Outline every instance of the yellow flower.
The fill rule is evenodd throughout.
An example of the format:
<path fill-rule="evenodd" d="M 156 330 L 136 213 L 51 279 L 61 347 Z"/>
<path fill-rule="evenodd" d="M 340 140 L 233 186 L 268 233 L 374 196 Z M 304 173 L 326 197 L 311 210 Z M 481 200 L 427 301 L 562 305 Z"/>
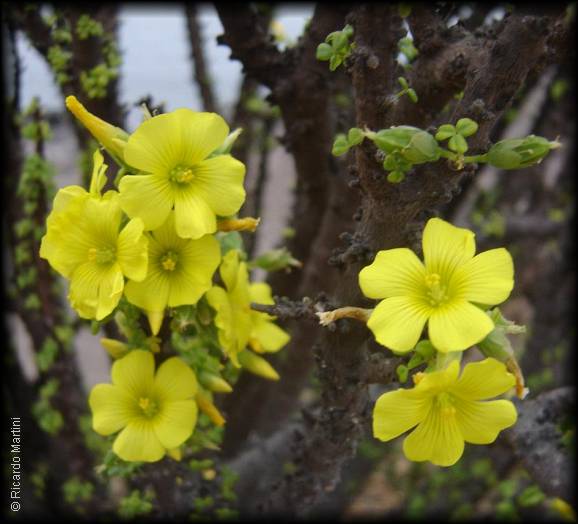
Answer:
<path fill-rule="evenodd" d="M 239 262 L 239 251 L 231 250 L 224 256 L 219 270 L 221 279 L 225 285 L 226 290 L 219 286 L 213 286 L 206 294 L 207 301 L 216 312 L 214 323 L 218 331 L 218 339 L 222 349 L 229 356 L 236 367 L 240 367 L 237 356 L 247 345 L 251 331 L 251 315 L 248 270 L 245 262 Z"/>
<path fill-rule="evenodd" d="M 250 306 L 251 302 L 266 304 L 273 304 L 270 287 L 264 283 L 249 284 L 248 272 L 246 263 L 239 260 L 239 251 L 231 250 L 225 256 L 220 267 L 220 274 L 226 290 L 219 286 L 213 286 L 207 293 L 206 297 L 212 308 L 216 310 L 215 324 L 218 329 L 219 342 L 224 351 L 231 359 L 235 366 L 240 367 L 238 355 L 249 344 L 254 351 L 261 352 L 276 352 L 288 342 L 289 336 L 280 328 L 273 323 L 273 317 L 263 313 L 252 310 Z"/>
<path fill-rule="evenodd" d="M 130 137 L 124 152 L 124 161 L 143 173 L 139 175 L 127 175 L 122 178 L 119 185 L 123 210 L 131 217 L 141 217 L 147 230 L 156 229 L 164 223 L 170 211 L 174 206 L 177 233 L 180 237 L 196 239 L 216 231 L 217 227 L 216 215 L 227 216 L 237 213 L 246 195 L 242 184 L 246 167 L 228 154 L 206 158 L 223 143 L 227 136 L 229 128 L 223 119 L 215 113 L 198 113 L 185 109 L 179 109 L 171 113 L 158 115 L 142 123 Z"/>
<path fill-rule="evenodd" d="M 194 373 L 179 357 L 172 357 L 162 363 L 155 374 L 155 365 L 152 353 L 141 350 L 133 350 L 126 356 L 114 362 L 111 373 L 113 384 L 98 384 L 92 390 L 89 397 L 89 402 L 93 415 L 93 429 L 101 435 L 108 436 L 122 430 L 115 440 L 112 449 L 122 460 L 152 462 L 160 460 L 167 452 L 181 445 L 191 436 L 197 420 L 197 407 L 194 397 L 197 391 L 197 381 Z"/>
<path fill-rule="evenodd" d="M 147 234 L 149 263 L 147 277 L 139 282 L 129 281 L 126 286 L 125 293 L 127 300 L 148 312 L 153 334 L 158 333 L 165 308 L 196 304 L 199 299 L 212 286 L 212 277 L 220 262 L 220 245 L 214 237 L 208 235 L 196 240 L 185 239 L 178 237 L 175 231 L 175 213 L 171 211 L 165 223 L 152 232 Z"/>
<path fill-rule="evenodd" d="M 414 348 L 419 339 L 425 324 L 429 321 L 428 327 L 429 339 L 438 350 L 444 352 L 463 350 L 483 340 L 494 328 L 493 322 L 475 303 L 486 306 L 498 304 L 507 299 L 513 287 L 513 261 L 507 250 L 503 248 L 489 250 L 475 256 L 474 232 L 458 228 L 438 218 L 433 218 L 428 221 L 423 234 L 424 265 L 410 249 L 402 248 L 380 251 L 372 264 L 364 268 L 359 275 L 359 284 L 365 296 L 375 299 L 384 298 L 373 311 L 367 324 L 379 343 L 397 352 L 406 352 Z"/>
<path fill-rule="evenodd" d="M 40 256 L 46 259 L 55 270 L 70 280 L 69 301 L 81 317 L 101 320 L 113 311 L 121 298 L 124 287 L 124 277 L 138 281 L 144 279 L 147 271 L 147 240 L 143 233 L 143 222 L 139 219 L 130 220 L 119 233 L 122 215 L 117 192 L 110 191 L 100 198 L 100 192 L 106 167 L 102 165 L 102 155 L 95 153 L 95 168 L 89 194 L 79 186 L 70 186 L 59 191 L 55 197 L 53 209 L 47 220 L 47 230 L 41 242 Z"/>
<path fill-rule="evenodd" d="M 487 359 L 466 365 L 459 379 L 459 362 L 453 361 L 446 369 L 425 374 L 419 372 L 415 378 L 417 385 L 412 389 L 401 389 L 383 394 L 376 402 L 373 414 L 373 432 L 375 437 L 383 441 L 394 439 L 417 425 L 416 429 L 405 438 L 403 448 L 405 456 L 411 461 L 429 461 L 440 466 L 451 466 L 458 461 L 464 451 L 464 442 L 475 444 L 493 443 L 500 431 L 515 424 L 518 417 L 513 403 L 507 400 L 482 401 L 506 393 L 514 384 L 514 377 L 508 372 L 503 364 L 494 359 Z"/>
<path fill-rule="evenodd" d="M 99 142 L 118 163 L 123 164 L 123 151 L 129 136 L 124 130 L 108 123 L 89 112 L 85 108 L 74 96 L 68 96 L 65 101 L 66 106 L 68 109 Z"/>

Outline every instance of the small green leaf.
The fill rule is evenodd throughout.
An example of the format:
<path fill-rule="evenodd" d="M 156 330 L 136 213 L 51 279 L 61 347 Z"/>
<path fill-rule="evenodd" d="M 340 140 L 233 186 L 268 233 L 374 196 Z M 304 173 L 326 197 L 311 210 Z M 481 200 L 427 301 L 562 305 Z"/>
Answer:
<path fill-rule="evenodd" d="M 333 39 L 333 40 L 332 44 L 335 50 L 339 51 L 344 49 L 349 45 L 349 41 L 347 36 L 342 30 L 337 37 Z"/>
<path fill-rule="evenodd" d="M 474 121 L 468 118 L 464 118 L 457 121 L 456 127 L 456 131 L 464 137 L 468 137 L 476 133 L 478 129 L 478 124 Z"/>
<path fill-rule="evenodd" d="M 330 62 L 329 67 L 331 71 L 335 71 L 339 66 L 342 62 L 343 60 L 341 56 L 333 54 L 330 59 Z"/>
<path fill-rule="evenodd" d="M 453 125 L 449 124 L 444 124 L 439 127 L 437 132 L 435 136 L 436 140 L 441 141 L 445 140 L 455 135 L 456 130 L 455 129 Z"/>
<path fill-rule="evenodd" d="M 418 102 L 418 98 L 417 94 L 414 89 L 410 88 L 407 90 L 407 94 L 410 99 L 413 103 L 417 103 Z"/>
<path fill-rule="evenodd" d="M 388 174 L 387 179 L 390 183 L 400 183 L 405 177 L 405 173 L 404 173 L 400 171 L 392 171 L 392 172 Z"/>
<path fill-rule="evenodd" d="M 523 507 L 529 507 L 537 505 L 544 501 L 546 497 L 545 495 L 537 485 L 532 485 L 525 488 L 522 492 L 517 498 L 519 505 Z"/>
<path fill-rule="evenodd" d="M 403 77 L 398 77 L 398 81 L 401 86 L 405 89 L 408 89 L 409 86 L 406 79 Z"/>
<path fill-rule="evenodd" d="M 399 16 L 403 18 L 407 18 L 411 13 L 412 7 L 410 4 L 406 3 L 400 3 L 398 6 L 398 12 Z"/>
<path fill-rule="evenodd" d="M 317 60 L 323 61 L 327 61 L 330 60 L 333 55 L 334 52 L 332 48 L 329 44 L 325 43 L 320 43 L 317 48 L 316 52 L 316 56 Z"/>
<path fill-rule="evenodd" d="M 448 144 L 449 149 L 458 153 L 463 154 L 468 150 L 468 146 L 466 141 L 464 137 L 460 134 L 456 134 L 449 139 Z"/>
<path fill-rule="evenodd" d="M 343 29 L 342 32 L 349 38 L 353 37 L 354 31 L 353 27 L 351 25 L 347 24 Z"/>
<path fill-rule="evenodd" d="M 348 133 L 348 134 L 347 138 L 350 146 L 355 146 L 359 144 L 363 141 L 364 137 L 364 134 L 362 130 L 358 128 L 351 128 Z"/>
<path fill-rule="evenodd" d="M 335 139 L 332 149 L 332 154 L 335 156 L 340 156 L 348 152 L 350 146 L 346 136 L 343 134 L 339 134 Z"/>

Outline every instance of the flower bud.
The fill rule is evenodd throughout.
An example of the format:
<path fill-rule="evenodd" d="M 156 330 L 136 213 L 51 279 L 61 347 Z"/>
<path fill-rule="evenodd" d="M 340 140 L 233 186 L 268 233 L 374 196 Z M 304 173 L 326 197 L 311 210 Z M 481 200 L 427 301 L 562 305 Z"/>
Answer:
<path fill-rule="evenodd" d="M 220 155 L 226 154 L 230 154 L 233 146 L 239 136 L 243 130 L 242 128 L 238 128 L 229 134 L 226 138 L 222 145 L 220 146 L 210 154 L 210 158 Z"/>
<path fill-rule="evenodd" d="M 550 150 L 559 148 L 562 145 L 556 141 L 550 141 L 545 138 L 533 135 L 530 135 L 524 138 L 502 140 L 494 145 L 487 153 L 487 160 L 489 164 L 502 169 L 516 169 L 530 166 L 541 162 L 544 157 L 548 154 Z"/>
<path fill-rule="evenodd" d="M 201 391 L 198 391 L 195 397 L 195 400 L 200 410 L 204 413 L 210 418 L 213 423 L 220 427 L 225 424 L 225 419 L 217 408 L 212 401 L 209 395 Z"/>
<path fill-rule="evenodd" d="M 404 158 L 413 164 L 416 164 L 435 161 L 439 159 L 440 155 L 440 149 L 434 137 L 425 131 L 415 127 L 409 126 L 396 126 L 388 129 L 379 131 L 370 137 L 374 142 L 378 148 L 388 153 L 399 151 Z"/>
<path fill-rule="evenodd" d="M 112 358 L 117 359 L 122 357 L 127 354 L 129 350 L 128 346 L 124 343 L 117 340 L 112 339 L 108 338 L 101 338 L 100 341 L 101 344 L 111 356 Z"/>
<path fill-rule="evenodd" d="M 218 375 L 209 372 L 203 371 L 199 373 L 198 378 L 200 383 L 207 389 L 213 392 L 220 393 L 229 393 L 233 391 L 233 390 L 229 383 L 224 380 L 223 378 Z"/>
<path fill-rule="evenodd" d="M 89 112 L 85 108 L 74 96 L 68 96 L 65 101 L 66 105 L 68 109 L 107 151 L 114 159 L 118 163 L 124 167 L 123 154 L 124 148 L 128 140 L 129 136 L 124 130 L 108 123 Z"/>
<path fill-rule="evenodd" d="M 242 367 L 255 374 L 271 380 L 279 380 L 280 378 L 278 374 L 268 361 L 249 350 L 245 350 L 238 354 L 238 360 Z"/>

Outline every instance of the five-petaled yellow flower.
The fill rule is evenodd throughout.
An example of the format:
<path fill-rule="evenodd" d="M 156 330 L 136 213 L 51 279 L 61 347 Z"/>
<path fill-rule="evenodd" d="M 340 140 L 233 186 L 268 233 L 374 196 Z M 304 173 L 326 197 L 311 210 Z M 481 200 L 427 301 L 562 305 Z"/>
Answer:
<path fill-rule="evenodd" d="M 158 333 L 165 308 L 196 304 L 199 299 L 212 285 L 212 277 L 220 263 L 220 247 L 218 241 L 212 236 L 208 235 L 196 240 L 179 238 L 175 230 L 175 214 L 172 210 L 162 226 L 146 235 L 149 241 L 149 262 L 147 277 L 139 282 L 128 281 L 125 290 L 125 295 L 130 302 L 147 311 L 154 335 Z"/>
<path fill-rule="evenodd" d="M 231 250 L 223 258 L 220 268 L 220 275 L 226 289 L 219 286 L 213 286 L 206 294 L 207 299 L 212 308 L 216 310 L 215 323 L 218 330 L 219 343 L 224 351 L 231 359 L 235 366 L 240 367 L 238 355 L 249 344 L 252 349 L 260 353 L 277 351 L 289 341 L 289 335 L 273 323 L 274 318 L 266 314 L 252 310 L 250 306 L 251 302 L 267 304 L 273 303 L 269 286 L 263 283 L 250 284 L 246 262 L 239 261 L 239 251 Z"/>
<path fill-rule="evenodd" d="M 117 192 L 109 191 L 101 198 L 100 191 L 105 181 L 102 157 L 98 151 L 94 156 L 95 165 L 89 193 L 79 186 L 69 186 L 60 190 L 55 197 L 52 211 L 47 220 L 47 230 L 41 242 L 40 256 L 46 259 L 55 270 L 70 280 L 69 300 L 72 306 L 82 318 L 101 320 L 113 311 L 121 298 L 125 283 L 124 277 L 137 281 L 143 280 L 146 276 L 148 259 L 147 248 L 148 241 L 143 233 L 143 222 L 137 218 L 130 220 L 120 232 L 122 215 Z"/>
<path fill-rule="evenodd" d="M 486 359 L 466 365 L 459 379 L 459 363 L 455 360 L 444 370 L 427 373 L 418 373 L 414 378 L 417 384 L 413 389 L 401 389 L 383 394 L 376 402 L 373 415 L 373 432 L 375 437 L 383 441 L 390 441 L 416 426 L 418 427 L 404 439 L 403 448 L 405 456 L 411 461 L 429 461 L 440 466 L 450 466 L 456 463 L 462 455 L 465 442 L 476 444 L 488 444 L 494 442 L 499 432 L 515 424 L 518 415 L 513 403 L 507 400 L 484 401 L 508 391 L 515 383 L 514 377 L 508 373 L 504 364 L 494 359 Z"/>
<path fill-rule="evenodd" d="M 147 230 L 155 230 L 164 223 L 171 209 L 175 210 L 177 234 L 181 237 L 196 239 L 216 231 L 217 225 L 216 216 L 228 216 L 236 213 L 244 201 L 245 193 L 243 186 L 245 167 L 242 163 L 227 154 L 207 158 L 226 140 L 229 129 L 223 118 L 214 113 L 194 112 L 187 109 L 179 109 L 171 113 L 158 115 L 142 123 L 130 137 L 123 151 L 124 161 L 130 166 L 141 171 L 141 175 L 124 175 L 119 184 L 122 208 L 131 217 L 141 217 Z"/>
<path fill-rule="evenodd" d="M 107 436 L 122 430 L 115 440 L 112 449 L 122 460 L 152 462 L 160 460 L 167 452 L 181 445 L 191 436 L 197 420 L 197 405 L 194 399 L 198 388 L 197 382 L 194 372 L 179 357 L 172 357 L 162 363 L 155 374 L 155 365 L 152 353 L 141 350 L 134 350 L 113 363 L 111 374 L 113 384 L 97 384 L 90 393 L 89 402 L 93 415 L 93 428 L 97 433 Z"/>
<path fill-rule="evenodd" d="M 365 297 L 382 300 L 373 311 L 367 324 L 379 343 L 397 352 L 406 352 L 414 348 L 419 339 L 427 321 L 430 341 L 439 351 L 446 352 L 466 349 L 484 339 L 493 330 L 493 323 L 480 307 L 472 303 L 487 306 L 498 304 L 507 299 L 513 287 L 513 261 L 507 250 L 503 248 L 494 249 L 475 255 L 474 233 L 466 229 L 458 228 L 438 218 L 433 218 L 428 221 L 423 234 L 423 248 L 425 264 L 408 248 L 398 248 L 378 252 L 374 262 L 359 273 L 359 283 Z"/>

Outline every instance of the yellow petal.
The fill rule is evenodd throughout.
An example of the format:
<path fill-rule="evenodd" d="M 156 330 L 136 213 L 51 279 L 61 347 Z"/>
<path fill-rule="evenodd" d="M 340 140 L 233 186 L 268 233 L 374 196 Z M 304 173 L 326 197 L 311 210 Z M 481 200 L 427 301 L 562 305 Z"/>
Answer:
<path fill-rule="evenodd" d="M 423 395 L 433 395 L 441 392 L 454 391 L 450 388 L 454 387 L 457 381 L 460 368 L 459 362 L 455 359 L 444 369 L 422 374 L 416 387 L 416 391 Z"/>
<path fill-rule="evenodd" d="M 166 449 L 161 443 L 154 430 L 153 422 L 142 418 L 132 420 L 118 436 L 114 442 L 113 447 L 113 451 L 122 459 L 126 461 L 135 461 L 154 462 L 159 460 L 165 455 Z"/>
<path fill-rule="evenodd" d="M 398 296 L 383 299 L 373 311 L 367 323 L 368 328 L 372 331 L 378 343 L 398 352 L 406 352 L 414 348 L 420 337 L 421 333 L 430 313 L 430 309 L 418 300 L 410 297 Z"/>
<path fill-rule="evenodd" d="M 167 454 L 173 459 L 179 462 L 182 458 L 182 451 L 180 447 L 176 447 L 176 448 L 167 449 Z"/>
<path fill-rule="evenodd" d="M 436 273 L 444 280 L 449 280 L 454 270 L 460 265 L 473 258 L 475 251 L 475 246 L 474 233 L 469 230 L 456 227 L 449 223 L 438 218 L 433 218 L 428 221 L 425 227 L 423 234 L 423 248 L 425 264 L 428 273 Z"/>
<path fill-rule="evenodd" d="M 197 239 L 207 234 L 216 232 L 216 217 L 214 212 L 203 198 L 195 190 L 192 186 L 187 186 L 174 191 L 175 205 L 176 231 L 179 237 L 186 238 Z"/>
<path fill-rule="evenodd" d="M 512 257 L 506 249 L 501 248 L 490 250 L 479 254 L 459 267 L 454 273 L 450 285 L 460 297 L 470 301 L 488 305 L 499 304 L 508 298 L 514 285 L 514 271 Z"/>
<path fill-rule="evenodd" d="M 192 185 L 197 193 L 206 201 L 216 215 L 227 216 L 237 213 L 244 201 L 246 195 L 243 183 L 245 172 L 245 165 L 229 155 L 222 155 L 202 161 L 194 168 L 195 177 Z"/>
<path fill-rule="evenodd" d="M 431 398 L 416 394 L 415 390 L 398 389 L 384 394 L 379 397 L 376 402 L 373 413 L 373 436 L 383 441 L 387 441 L 397 437 L 412 428 L 425 419 L 431 406 Z"/>
<path fill-rule="evenodd" d="M 431 461 L 434 465 L 445 466 L 450 466 L 456 463 L 463 454 L 464 446 L 464 439 L 461 434 L 455 415 L 444 416 L 439 408 L 432 406 L 425 420 L 405 438 L 403 445 L 404 454 L 411 461 Z"/>
<path fill-rule="evenodd" d="M 173 401 L 189 399 L 195 395 L 198 387 L 196 378 L 194 372 L 184 361 L 177 357 L 172 357 L 165 361 L 158 369 L 154 382 L 155 391 L 161 399 L 168 401 Z"/>
<path fill-rule="evenodd" d="M 180 123 L 182 138 L 183 149 L 182 153 L 183 163 L 191 164 L 195 164 L 206 158 L 209 154 L 219 147 L 224 141 L 229 133 L 229 127 L 223 118 L 219 115 L 215 113 L 203 112 L 194 112 L 188 109 L 177 109 L 173 113 Z"/>
<path fill-rule="evenodd" d="M 191 436 L 197 420 L 197 406 L 195 400 L 179 400 L 163 402 L 161 409 L 154 419 L 154 429 L 157 436 L 163 446 L 170 449 L 179 446 Z"/>
<path fill-rule="evenodd" d="M 119 181 L 120 200 L 120 204 L 124 212 L 131 218 L 138 217 L 142 219 L 145 230 L 149 230 L 156 229 L 164 223 L 172 208 L 175 200 L 172 187 L 168 179 L 155 175 L 126 175 Z"/>
<path fill-rule="evenodd" d="M 271 287 L 265 282 L 259 282 L 255 283 L 251 283 L 249 287 L 250 298 L 251 302 L 262 304 L 273 305 L 274 303 Z"/>
<path fill-rule="evenodd" d="M 89 318 L 100 320 L 110 314 L 117 305 L 121 297 L 124 286 L 124 281 L 122 273 L 117 263 L 113 264 L 108 267 L 104 267 L 94 262 L 86 262 L 78 267 L 72 275 L 69 297 L 72 305 L 83 317 L 88 311 L 92 312 Z"/>
<path fill-rule="evenodd" d="M 481 361 L 467 364 L 456 384 L 452 389 L 452 393 L 464 399 L 473 400 L 481 400 L 495 397 L 504 393 L 513 387 L 515 383 L 515 379 L 513 375 L 507 371 L 505 364 L 493 358 L 488 358 Z"/>
<path fill-rule="evenodd" d="M 141 123 L 137 129 L 131 135 L 124 150 L 124 158 L 126 163 L 133 167 L 146 173 L 153 173 L 168 176 L 169 172 L 181 162 L 183 155 L 182 137 L 179 119 L 174 112 L 155 116 Z"/>
<path fill-rule="evenodd" d="M 456 399 L 454 405 L 456 412 L 456 419 L 461 433 L 466 442 L 477 444 L 489 444 L 495 441 L 500 431 L 515 424 L 517 417 L 516 409 L 511 401 L 506 400 L 484 401 L 486 402 Z"/>
<path fill-rule="evenodd" d="M 220 259 L 220 245 L 214 237 L 207 235 L 199 239 L 187 241 L 178 253 L 178 265 L 175 271 L 169 274 L 170 288 L 168 300 L 168 306 L 173 307 L 189 304 L 196 304 L 202 295 L 211 288 L 213 275 L 219 265 Z"/>
<path fill-rule="evenodd" d="M 137 400 L 142 397 L 146 398 L 151 394 L 153 386 L 154 368 L 154 358 L 151 352 L 143 350 L 133 350 L 124 357 L 115 361 L 111 370 L 111 376 L 113 384 L 127 391 L 131 396 Z"/>
<path fill-rule="evenodd" d="M 129 302 L 145 310 L 149 311 L 162 312 L 168 304 L 168 299 L 170 288 L 170 283 L 169 278 L 166 272 L 160 270 L 150 263 L 149 268 L 146 278 L 140 282 L 129 280 L 125 286 L 125 294 Z"/>
<path fill-rule="evenodd" d="M 152 335 L 157 335 L 161 329 L 164 318 L 164 310 L 160 311 L 148 311 L 146 312 L 150 327 Z"/>
<path fill-rule="evenodd" d="M 128 222 L 119 235 L 117 247 L 117 258 L 124 275 L 133 280 L 138 281 L 142 281 L 146 276 L 148 264 L 148 238 L 143 233 L 143 229 L 144 225 L 141 219 L 135 218 Z"/>
<path fill-rule="evenodd" d="M 68 207 L 71 202 L 78 197 L 88 197 L 88 194 L 85 189 L 80 186 L 72 185 L 59 189 L 54 199 L 53 204 L 52 210 L 55 212 L 65 211 Z"/>
<path fill-rule="evenodd" d="M 229 250 L 223 257 L 221 265 L 219 270 L 221 278 L 229 291 L 233 290 L 237 284 L 237 280 L 239 273 L 239 252 L 236 250 Z"/>
<path fill-rule="evenodd" d="M 289 342 L 290 336 L 282 329 L 271 321 L 266 318 L 261 318 L 256 321 L 254 319 L 250 335 L 250 339 L 256 339 L 259 348 L 256 352 L 274 352 L 278 351 Z"/>
<path fill-rule="evenodd" d="M 464 350 L 481 341 L 493 330 L 494 326 L 489 317 L 479 308 L 467 302 L 456 300 L 449 303 L 433 309 L 429 322 L 429 337 L 431 342 L 438 351 L 447 352 L 451 351 Z"/>
<path fill-rule="evenodd" d="M 92 390 L 89 397 L 89 404 L 92 411 L 92 428 L 98 433 L 105 436 L 113 434 L 126 426 L 135 415 L 135 399 L 126 391 L 116 386 L 109 384 L 97 384 Z"/>
<path fill-rule="evenodd" d="M 422 263 L 412 251 L 406 248 L 398 248 L 378 252 L 372 264 L 363 268 L 359 274 L 359 285 L 364 295 L 369 298 L 377 299 L 395 296 L 409 296 L 423 294 L 424 287 L 425 269 Z"/>

